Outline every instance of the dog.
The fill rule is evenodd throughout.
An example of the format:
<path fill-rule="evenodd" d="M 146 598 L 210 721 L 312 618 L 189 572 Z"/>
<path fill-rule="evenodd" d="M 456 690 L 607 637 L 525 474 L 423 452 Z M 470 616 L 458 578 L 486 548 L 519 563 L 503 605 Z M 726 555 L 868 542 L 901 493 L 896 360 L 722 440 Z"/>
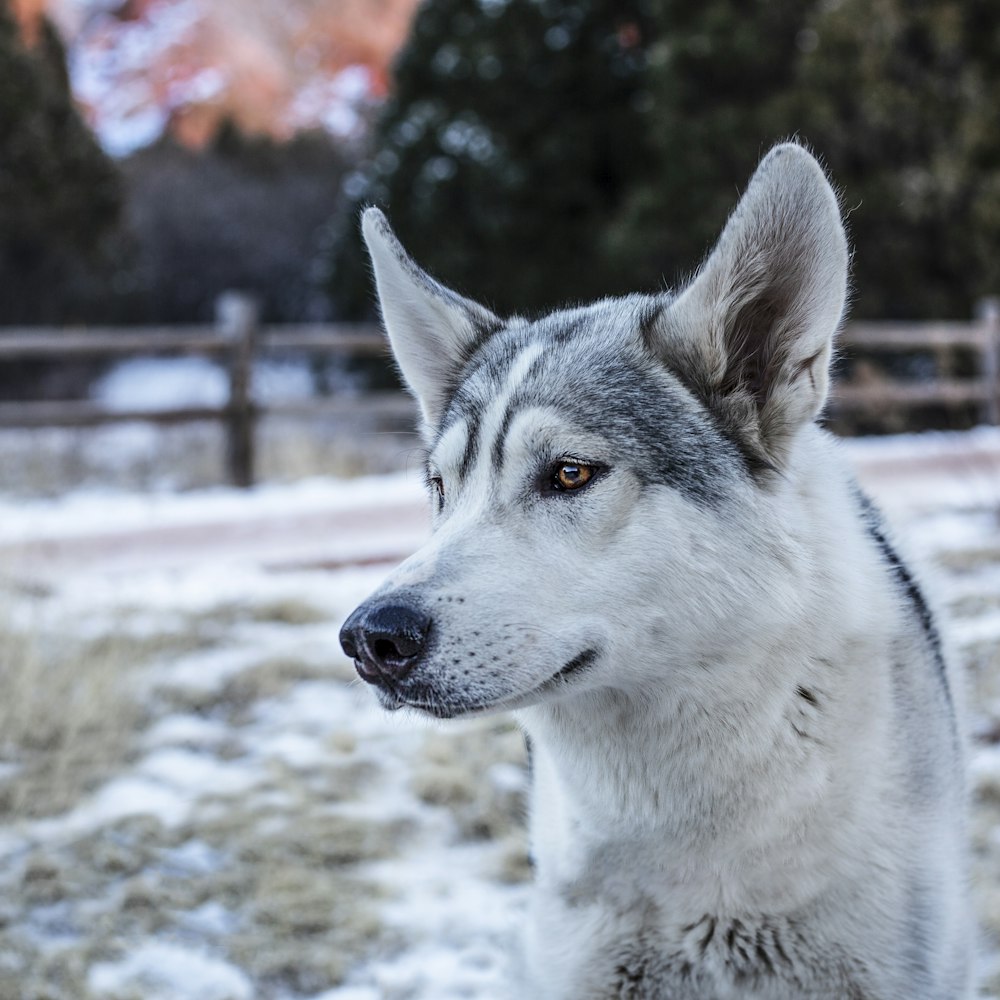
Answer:
<path fill-rule="evenodd" d="M 828 393 L 832 349 L 847 298 L 849 251 L 836 194 L 811 152 L 793 142 L 776 146 L 761 162 L 708 258 L 680 291 L 606 299 L 535 319 L 503 318 L 435 282 L 408 257 L 379 210 L 362 215 L 386 331 L 403 376 L 419 402 L 434 532 L 342 626 L 341 645 L 387 710 L 407 707 L 440 719 L 513 710 L 529 739 L 532 756 L 531 841 L 537 876 L 524 950 L 530 996 L 539 1000 L 955 1000 L 970 996 L 971 925 L 967 897 L 961 688 L 928 601 L 832 437 L 816 424 Z"/>

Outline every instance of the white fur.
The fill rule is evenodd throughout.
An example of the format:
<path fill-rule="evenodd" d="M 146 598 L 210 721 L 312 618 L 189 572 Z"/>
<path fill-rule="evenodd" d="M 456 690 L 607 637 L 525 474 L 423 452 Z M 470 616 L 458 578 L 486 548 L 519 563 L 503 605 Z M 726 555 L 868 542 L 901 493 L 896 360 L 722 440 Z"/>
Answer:
<path fill-rule="evenodd" d="M 532 390 L 532 367 L 556 347 L 521 323 L 528 344 L 492 383 L 481 372 L 482 407 L 459 415 L 436 439 L 452 380 L 483 313 L 415 274 L 382 220 L 365 220 L 392 345 L 426 415 L 430 468 L 446 489 L 431 542 L 395 572 L 369 603 L 410 600 L 432 612 L 434 642 L 396 689 L 379 691 L 388 708 L 411 704 L 439 714 L 516 709 L 533 750 L 532 842 L 538 881 L 526 941 L 527 995 L 537 1000 L 960 1000 L 968 995 L 971 933 L 965 887 L 964 800 L 958 678 L 940 663 L 919 596 L 880 531 L 865 520 L 854 481 L 834 441 L 812 423 L 826 396 L 830 346 L 845 303 L 847 250 L 835 198 L 816 162 L 799 146 L 784 146 L 766 158 L 702 272 L 676 300 L 663 300 L 645 346 L 682 374 L 685 391 L 661 376 L 694 421 L 711 422 L 685 392 L 690 390 L 761 467 L 750 476 L 732 450 L 733 473 L 707 501 L 681 477 L 675 487 L 625 458 L 620 436 L 573 420 L 559 399 L 584 381 L 600 387 L 601 371 L 588 371 L 588 346 L 600 341 L 608 313 L 625 329 L 642 310 L 631 301 L 598 304 L 592 332 L 563 347 L 552 392 Z M 567 457 L 605 469 L 578 497 L 544 493 L 545 470 Z M 652 366 L 635 334 L 621 349 L 637 365 Z M 560 673 L 582 650 L 600 651 L 584 671 Z M 531 389 L 530 402 L 508 414 L 510 401 Z"/>
<path fill-rule="evenodd" d="M 490 326 L 496 318 L 484 307 L 465 299 L 439 285 L 416 267 L 400 245 L 381 212 L 371 207 L 363 215 L 363 230 L 371 258 L 382 307 L 383 320 L 396 358 L 405 377 L 417 396 L 425 422 L 432 423 L 439 415 L 441 385 L 454 368 L 457 360 L 475 337 L 476 324 Z"/>

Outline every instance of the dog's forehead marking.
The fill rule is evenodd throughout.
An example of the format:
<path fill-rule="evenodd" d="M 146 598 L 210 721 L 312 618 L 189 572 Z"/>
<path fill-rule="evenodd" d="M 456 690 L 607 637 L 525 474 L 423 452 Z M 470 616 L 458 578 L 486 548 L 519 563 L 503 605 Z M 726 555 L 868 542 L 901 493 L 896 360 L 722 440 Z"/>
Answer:
<path fill-rule="evenodd" d="M 546 346 L 543 342 L 535 341 L 520 352 L 511 364 L 503 387 L 487 405 L 480 424 L 481 441 L 485 442 L 496 439 L 503 431 L 505 423 L 509 420 L 508 413 L 512 402 L 518 391 L 537 369 L 544 356 Z"/>
<path fill-rule="evenodd" d="M 596 440 L 603 440 L 600 435 L 584 432 L 560 407 L 540 401 L 522 405 L 507 411 L 502 438 L 498 436 L 494 442 L 494 448 L 502 451 L 504 460 L 524 460 L 526 456 L 536 456 L 539 449 L 553 449 L 544 456 L 549 460 L 557 460 L 561 457 L 570 457 L 574 450 L 584 449 L 587 453 L 584 457 L 595 458 L 588 450 Z"/>
<path fill-rule="evenodd" d="M 515 358 L 509 369 L 508 376 L 503 390 L 509 395 L 513 392 L 524 382 L 531 371 L 535 362 L 543 353 L 545 346 L 542 342 L 534 341 L 521 351 Z"/>
<path fill-rule="evenodd" d="M 446 427 L 433 449 L 431 456 L 431 462 L 438 469 L 450 468 L 458 465 L 465 450 L 470 429 L 468 419 L 459 419 Z"/>
<path fill-rule="evenodd" d="M 453 449 L 458 436 L 451 433 L 454 427 L 464 427 L 464 446 L 459 457 L 449 450 L 448 457 L 457 468 L 459 481 L 464 482 L 473 471 L 483 443 L 492 439 L 503 422 L 509 400 L 529 377 L 545 354 L 545 343 L 537 340 L 529 342 L 514 353 L 508 344 L 495 365 L 483 364 L 474 372 L 456 398 L 454 405 L 460 408 L 454 423 L 445 425 L 437 446 L 434 450 L 436 455 L 447 441 Z"/>

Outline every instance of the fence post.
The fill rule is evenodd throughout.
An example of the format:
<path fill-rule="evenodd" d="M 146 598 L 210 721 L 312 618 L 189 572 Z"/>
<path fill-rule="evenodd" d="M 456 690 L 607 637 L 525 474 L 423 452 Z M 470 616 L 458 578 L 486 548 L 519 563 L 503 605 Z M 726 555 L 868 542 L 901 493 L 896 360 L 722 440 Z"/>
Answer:
<path fill-rule="evenodd" d="M 251 390 L 252 369 L 259 318 L 258 304 L 252 296 L 231 290 L 220 295 L 216 301 L 216 324 L 230 344 L 228 359 L 230 393 L 226 416 L 227 428 L 227 470 L 230 484 L 243 488 L 252 486 L 254 481 L 254 430 L 255 416 Z"/>
<path fill-rule="evenodd" d="M 995 426 L 1000 424 L 1000 297 L 991 296 L 980 300 L 976 306 L 976 316 L 984 328 L 983 359 L 983 376 L 989 386 L 989 393 L 984 406 L 983 417 L 987 423 Z"/>

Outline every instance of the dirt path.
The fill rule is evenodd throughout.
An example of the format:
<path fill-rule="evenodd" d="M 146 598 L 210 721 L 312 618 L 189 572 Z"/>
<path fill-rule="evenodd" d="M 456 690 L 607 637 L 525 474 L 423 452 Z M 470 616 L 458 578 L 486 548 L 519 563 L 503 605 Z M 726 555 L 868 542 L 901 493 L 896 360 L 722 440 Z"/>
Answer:
<path fill-rule="evenodd" d="M 894 450 L 890 438 L 883 449 L 878 441 L 847 445 L 862 485 L 880 502 L 891 508 L 917 509 L 937 507 L 945 500 L 964 496 L 983 505 L 1000 504 L 1000 437 L 970 434 L 941 436 L 939 442 L 932 439 L 917 450 L 908 450 L 904 445 Z"/>

